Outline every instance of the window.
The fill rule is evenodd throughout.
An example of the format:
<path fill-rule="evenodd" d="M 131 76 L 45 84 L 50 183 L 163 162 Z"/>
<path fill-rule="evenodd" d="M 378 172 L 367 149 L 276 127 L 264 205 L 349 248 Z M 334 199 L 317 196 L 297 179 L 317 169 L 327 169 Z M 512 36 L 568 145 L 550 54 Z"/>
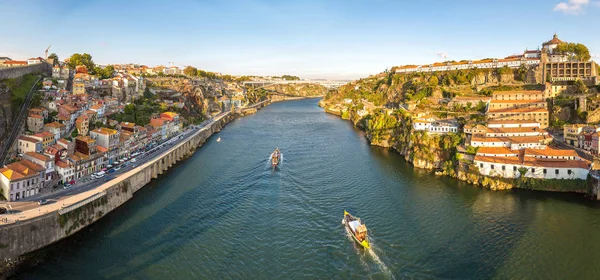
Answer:
<path fill-rule="evenodd" d="M 492 163 L 491 168 L 492 169 L 494 169 L 494 165 Z"/>
<path fill-rule="evenodd" d="M 517 171 L 517 167 L 515 166 L 513 166 L 513 171 L 517 172 L 515 171 Z"/>
<path fill-rule="evenodd" d="M 559 173 L 559 169 L 555 169 L 555 174 L 558 175 Z"/>
<path fill-rule="evenodd" d="M 480 163 L 480 168 L 483 168 L 483 163 Z"/>
<path fill-rule="evenodd" d="M 505 171 L 506 169 L 505 165 L 502 165 L 502 170 Z"/>
<path fill-rule="evenodd" d="M 572 173 L 573 172 L 569 169 L 570 170 L 567 170 L 568 175 L 571 175 Z"/>
<path fill-rule="evenodd" d="M 535 173 L 535 168 L 531 168 L 531 172 L 534 173 Z"/>
<path fill-rule="evenodd" d="M 547 169 L 543 169 L 543 174 L 547 174 Z"/>

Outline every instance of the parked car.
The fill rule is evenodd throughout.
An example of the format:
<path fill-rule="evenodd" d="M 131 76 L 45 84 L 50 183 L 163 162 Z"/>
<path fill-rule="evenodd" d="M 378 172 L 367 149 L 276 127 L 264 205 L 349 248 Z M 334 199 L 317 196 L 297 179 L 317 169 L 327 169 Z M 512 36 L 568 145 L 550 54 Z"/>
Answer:
<path fill-rule="evenodd" d="M 105 175 L 103 172 L 102 174 L 98 174 L 96 177 L 96 179 L 98 179 L 104 177 Z"/>
<path fill-rule="evenodd" d="M 106 172 L 109 174 L 116 172 L 115 171 L 114 167 L 113 169 L 110 169 Z"/>
<path fill-rule="evenodd" d="M 137 158 L 136 160 L 135 158 L 130 161 L 133 163 L 137 162 Z"/>
<path fill-rule="evenodd" d="M 38 201 L 39 205 L 44 205 L 48 203 L 49 201 L 47 199 L 43 199 Z"/>
<path fill-rule="evenodd" d="M 118 166 L 114 168 L 114 171 L 116 171 L 120 170 L 122 166 Z"/>
<path fill-rule="evenodd" d="M 113 176 L 109 176 L 105 178 L 104 181 L 105 182 L 112 180 L 114 177 Z"/>

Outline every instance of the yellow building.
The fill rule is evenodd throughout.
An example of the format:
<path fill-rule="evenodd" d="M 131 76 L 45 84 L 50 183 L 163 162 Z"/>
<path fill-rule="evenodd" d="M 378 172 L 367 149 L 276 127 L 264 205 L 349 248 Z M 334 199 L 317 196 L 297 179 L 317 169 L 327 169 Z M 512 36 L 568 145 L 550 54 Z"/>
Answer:
<path fill-rule="evenodd" d="M 578 135 L 584 131 L 585 125 L 583 124 L 572 124 L 568 125 L 563 126 L 563 132 L 564 142 L 570 145 L 577 146 L 578 146 Z"/>
<path fill-rule="evenodd" d="M 85 88 L 85 84 L 82 82 L 74 82 L 73 85 L 73 94 L 76 95 L 82 95 L 86 93 Z"/>
<path fill-rule="evenodd" d="M 540 123 L 540 128 L 547 128 L 549 123 L 549 114 L 547 108 L 506 108 L 502 109 L 490 109 L 487 114 L 489 119 L 502 120 L 532 120 Z"/>

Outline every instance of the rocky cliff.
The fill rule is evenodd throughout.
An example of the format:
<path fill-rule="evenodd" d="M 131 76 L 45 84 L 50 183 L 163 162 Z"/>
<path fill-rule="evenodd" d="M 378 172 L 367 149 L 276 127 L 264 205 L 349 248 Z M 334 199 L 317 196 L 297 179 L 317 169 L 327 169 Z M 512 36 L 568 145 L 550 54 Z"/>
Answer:
<path fill-rule="evenodd" d="M 472 156 L 463 152 L 458 153 L 458 148 L 465 140 L 464 134 L 450 133 L 441 135 L 429 134 L 413 129 L 411 113 L 403 109 L 391 109 L 411 101 L 435 96 L 436 94 L 445 95 L 450 91 L 455 93 L 467 90 L 473 94 L 474 87 L 482 87 L 481 94 L 489 95 L 496 87 L 506 87 L 506 83 L 511 83 L 515 86 L 527 87 L 529 82 L 537 82 L 535 67 L 512 73 L 503 73 L 484 71 L 477 73 L 464 72 L 437 74 L 418 73 L 407 75 L 384 73 L 356 81 L 342 87 L 338 91 L 329 93 L 319 104 L 326 112 L 338 115 L 353 122 L 356 126 L 364 130 L 371 145 L 384 147 L 393 149 L 416 167 L 432 170 L 437 174 L 451 177 L 494 190 L 505 190 L 515 188 L 536 190 L 566 192 L 589 193 L 591 189 L 588 185 L 590 180 L 548 180 L 527 178 L 511 179 L 484 176 L 480 175 L 477 167 L 472 164 Z M 564 108 L 566 104 L 572 104 L 571 100 L 558 101 L 557 115 L 571 115 L 573 111 Z M 424 112 L 435 110 L 426 106 Z M 445 81 L 440 84 L 438 76 Z"/>
<path fill-rule="evenodd" d="M 328 89 L 322 85 L 314 84 L 273 84 L 262 87 L 266 90 L 277 93 L 281 93 L 286 95 L 298 97 L 306 97 L 323 96 L 328 93 Z"/>
<path fill-rule="evenodd" d="M 186 104 L 182 109 L 182 113 L 184 117 L 191 117 L 198 118 L 221 112 L 222 108 L 221 104 L 217 101 L 220 96 L 227 96 L 231 97 L 237 94 L 242 94 L 244 90 L 241 84 L 237 82 L 230 82 L 219 79 L 188 79 L 180 78 L 163 77 L 159 78 L 148 78 L 148 87 L 155 93 L 164 99 L 178 101 Z"/>
<path fill-rule="evenodd" d="M 0 145 L 3 143 L 12 129 L 12 124 L 13 120 L 19 112 L 28 93 L 38 78 L 38 76 L 34 74 L 27 74 L 14 78 L 0 80 L 0 98 L 3 102 L 0 106 Z"/>

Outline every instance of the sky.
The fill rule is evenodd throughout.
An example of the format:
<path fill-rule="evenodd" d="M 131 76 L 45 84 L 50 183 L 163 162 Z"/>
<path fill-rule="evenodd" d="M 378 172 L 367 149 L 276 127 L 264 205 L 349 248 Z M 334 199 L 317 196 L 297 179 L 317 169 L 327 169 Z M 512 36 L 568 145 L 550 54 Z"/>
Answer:
<path fill-rule="evenodd" d="M 174 64 L 181 67 L 190 65 L 204 70 L 236 75 L 295 75 L 305 78 L 354 79 L 378 73 L 394 66 L 410 64 L 428 64 L 438 61 L 503 57 L 539 47 L 555 33 L 564 41 L 584 43 L 589 48 L 595 60 L 600 60 L 600 43 L 599 28 L 600 0 L 505 0 L 501 1 L 457 0 L 386 1 L 382 0 L 243 0 L 101 1 L 0 0 L 0 56 L 7 56 L 17 60 L 44 55 L 44 50 L 51 44 L 50 50 L 63 59 L 74 53 L 90 53 L 97 64 L 136 63 L 150 66 Z"/>

